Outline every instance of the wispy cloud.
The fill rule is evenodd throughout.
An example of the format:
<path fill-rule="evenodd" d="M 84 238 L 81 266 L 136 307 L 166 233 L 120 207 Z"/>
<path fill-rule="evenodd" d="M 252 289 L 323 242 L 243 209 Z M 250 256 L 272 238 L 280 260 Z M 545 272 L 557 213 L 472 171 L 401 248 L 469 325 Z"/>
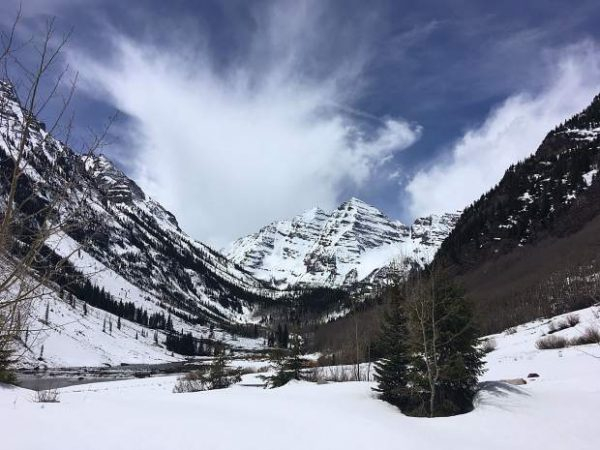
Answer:
<path fill-rule="evenodd" d="M 323 23 L 317 1 L 291 11 L 277 7 L 262 12 L 247 55 L 224 69 L 194 47 L 203 36 L 165 45 L 135 41 L 118 34 L 111 37 L 112 55 L 110 61 L 97 61 L 76 53 L 70 55 L 83 76 L 89 92 L 107 99 L 134 119 L 135 127 L 129 129 L 127 139 L 134 146 L 129 153 L 137 180 L 155 197 L 175 212 L 187 231 L 218 246 L 238 236 L 255 230 L 270 220 L 285 217 L 316 205 L 332 207 L 344 189 L 366 183 L 390 155 L 411 145 L 420 135 L 420 128 L 401 119 L 388 117 L 365 124 L 364 119 L 331 105 L 351 105 L 363 86 L 362 70 L 368 59 L 360 36 L 354 36 L 353 52 L 343 51 L 336 56 L 331 47 L 332 28 Z M 328 58 L 320 58 L 325 47 Z"/>
<path fill-rule="evenodd" d="M 592 42 L 583 42 L 546 54 L 545 64 L 540 64 L 536 72 L 543 81 L 540 89 L 534 92 L 521 92 L 511 96 L 493 110 L 482 124 L 467 131 L 442 157 L 415 175 L 406 187 L 412 215 L 417 216 L 433 212 L 442 212 L 464 208 L 499 181 L 508 166 L 532 154 L 550 129 L 587 106 L 593 97 L 600 89 L 600 48 Z"/>

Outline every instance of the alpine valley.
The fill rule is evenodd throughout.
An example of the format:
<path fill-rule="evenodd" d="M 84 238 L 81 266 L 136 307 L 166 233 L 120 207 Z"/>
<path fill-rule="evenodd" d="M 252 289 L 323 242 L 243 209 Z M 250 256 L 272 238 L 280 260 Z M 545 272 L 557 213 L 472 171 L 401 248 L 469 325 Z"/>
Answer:
<path fill-rule="evenodd" d="M 9 174 L 13 167 L 11 157 L 25 135 L 27 164 L 20 182 L 20 200 L 32 194 L 26 205 L 32 211 L 50 205 L 64 186 L 68 186 L 63 214 L 78 218 L 77 225 L 48 239 L 47 250 L 59 258 L 67 258 L 72 272 L 88 280 L 85 284 L 56 282 L 47 286 L 46 301 L 35 303 L 30 321 L 34 322 L 46 315 L 54 327 L 32 343 L 22 343 L 27 357 L 20 359 L 24 365 L 38 365 L 40 357 L 45 365 L 67 365 L 113 363 L 123 359 L 122 347 L 126 347 L 127 363 L 146 361 L 149 355 L 156 360 L 172 360 L 178 345 L 156 346 L 176 330 L 181 337 L 191 335 L 197 346 L 221 341 L 237 347 L 254 348 L 263 346 L 264 336 L 254 324 L 264 320 L 264 310 L 275 304 L 279 315 L 294 303 L 294 299 L 310 298 L 311 289 L 335 288 L 349 292 L 368 291 L 389 279 L 390 273 L 402 277 L 415 265 L 428 263 L 457 220 L 458 213 L 420 218 L 410 227 L 388 218 L 375 208 L 353 197 L 331 213 L 315 208 L 291 220 L 270 224 L 255 234 L 239 239 L 221 253 L 194 239 L 181 230 L 175 217 L 143 192 L 138 185 L 102 155 L 80 155 L 47 133 L 43 123 L 33 120 L 26 134 L 21 130 L 26 115 L 11 85 L 3 82 L 0 86 L 0 146 L 3 174 Z M 119 328 L 120 346 L 99 346 L 94 343 L 106 339 L 104 332 L 122 319 L 126 325 Z M 342 315 L 349 310 L 341 306 L 338 296 L 326 296 L 319 310 L 324 314 Z M 83 303 L 92 311 L 82 317 Z M 188 346 L 184 354 L 197 353 Z M 5 183 L 2 188 L 7 193 L 9 186 Z"/>
<path fill-rule="evenodd" d="M 194 450 L 401 450 L 597 450 L 600 396 L 600 10 L 599 1 L 437 2 L 279 0 L 254 1 L 1 1 L 0 10 L 0 450 Z"/>

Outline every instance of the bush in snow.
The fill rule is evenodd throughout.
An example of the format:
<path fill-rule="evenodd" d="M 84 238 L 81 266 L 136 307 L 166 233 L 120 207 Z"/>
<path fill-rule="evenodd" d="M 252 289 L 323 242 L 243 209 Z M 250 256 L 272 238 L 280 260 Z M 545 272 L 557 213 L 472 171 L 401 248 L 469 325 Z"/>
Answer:
<path fill-rule="evenodd" d="M 596 344 L 600 344 L 600 330 L 590 327 L 585 330 L 584 333 L 570 340 L 570 345 L 577 345 Z"/>
<path fill-rule="evenodd" d="M 354 366 L 344 365 L 339 365 L 335 366 L 331 366 L 315 367 L 310 369 L 305 372 L 306 380 L 309 381 L 318 383 L 337 382 L 366 381 L 372 381 L 373 377 L 370 374 L 368 369 L 359 373 L 356 371 Z"/>
<path fill-rule="evenodd" d="M 556 322 L 550 322 L 548 334 L 552 334 L 559 331 L 569 328 L 574 327 L 579 324 L 580 319 L 578 315 L 574 314 L 570 314 L 564 318 L 566 319 Z"/>
<path fill-rule="evenodd" d="M 487 354 L 495 350 L 496 350 L 497 346 L 496 340 L 493 338 L 489 338 L 482 341 L 481 347 L 482 351 Z"/>
<path fill-rule="evenodd" d="M 50 389 L 48 390 L 41 390 L 36 392 L 34 396 L 34 401 L 38 403 L 59 403 L 59 391 L 56 389 Z"/>
<path fill-rule="evenodd" d="M 193 392 L 226 388 L 241 380 L 241 374 L 239 370 L 227 369 L 227 359 L 224 352 L 220 352 L 213 360 L 207 370 L 201 371 L 192 371 L 177 379 L 177 383 L 172 391 L 176 393 Z"/>
<path fill-rule="evenodd" d="M 569 326 L 570 327 L 574 327 L 579 324 L 580 320 L 579 316 L 576 314 L 568 314 L 570 315 L 566 316 L 565 321 Z"/>
<path fill-rule="evenodd" d="M 568 343 L 567 339 L 560 336 L 550 335 L 539 339 L 536 343 L 536 347 L 541 350 L 551 349 L 555 349 L 567 347 Z"/>

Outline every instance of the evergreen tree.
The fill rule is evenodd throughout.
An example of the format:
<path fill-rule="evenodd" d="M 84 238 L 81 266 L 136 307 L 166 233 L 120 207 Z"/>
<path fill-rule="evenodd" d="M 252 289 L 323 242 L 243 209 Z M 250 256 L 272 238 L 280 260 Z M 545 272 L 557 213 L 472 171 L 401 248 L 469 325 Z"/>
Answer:
<path fill-rule="evenodd" d="M 288 327 L 287 323 L 284 325 L 282 337 L 282 346 L 283 348 L 287 348 L 289 343 L 289 334 Z"/>
<path fill-rule="evenodd" d="M 182 377 L 178 378 L 176 386 L 174 388 L 174 392 L 192 392 L 216 389 L 221 389 L 226 388 L 235 383 L 241 381 L 241 372 L 237 369 L 231 369 L 227 368 L 228 359 L 226 355 L 225 349 L 215 349 L 215 356 L 211 363 L 206 370 L 198 370 L 189 372 Z"/>
<path fill-rule="evenodd" d="M 478 345 L 478 334 L 474 325 L 471 307 L 464 296 L 464 291 L 445 275 L 431 270 L 427 276 L 413 281 L 408 306 L 410 312 L 409 327 L 411 338 L 411 359 L 407 374 L 411 388 L 409 407 L 405 412 L 409 414 L 433 417 L 454 415 L 470 411 L 477 387 L 477 381 L 482 372 L 483 362 L 483 354 Z"/>
<path fill-rule="evenodd" d="M 228 387 L 232 384 L 241 381 L 241 375 L 238 370 L 228 370 L 227 367 L 228 359 L 224 348 L 220 351 L 218 351 L 209 368 L 207 376 L 208 385 L 210 389 L 222 389 Z"/>
<path fill-rule="evenodd" d="M 404 410 L 409 408 L 410 398 L 409 394 L 407 373 L 410 360 L 409 337 L 407 319 L 403 302 L 403 297 L 398 291 L 384 317 L 378 343 L 379 350 L 383 356 L 375 365 L 375 373 L 374 377 L 378 384 L 374 390 L 380 394 L 380 398 Z"/>
<path fill-rule="evenodd" d="M 273 376 L 269 377 L 267 385 L 271 387 L 279 387 L 286 384 L 293 379 L 298 380 L 305 379 L 303 371 L 308 365 L 308 361 L 303 356 L 302 338 L 295 333 L 292 337 L 290 350 L 287 356 L 282 350 L 277 350 L 272 357 L 277 372 Z"/>
<path fill-rule="evenodd" d="M 281 325 L 282 324 L 278 324 L 276 334 L 276 339 L 279 347 L 283 347 L 282 343 L 283 339 L 283 331 Z"/>

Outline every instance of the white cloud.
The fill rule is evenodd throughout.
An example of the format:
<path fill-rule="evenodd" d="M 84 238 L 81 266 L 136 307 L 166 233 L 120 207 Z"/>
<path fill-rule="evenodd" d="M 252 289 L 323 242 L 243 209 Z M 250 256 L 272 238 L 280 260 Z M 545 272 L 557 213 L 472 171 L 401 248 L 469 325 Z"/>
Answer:
<path fill-rule="evenodd" d="M 546 79 L 542 89 L 535 92 L 524 92 L 513 95 L 492 111 L 482 125 L 467 131 L 443 156 L 429 167 L 418 172 L 406 186 L 409 197 L 411 214 L 415 217 L 430 213 L 450 211 L 464 208 L 499 181 L 509 165 L 525 158 L 534 152 L 548 132 L 554 127 L 587 106 L 600 89 L 600 48 L 589 42 L 584 42 L 547 55 L 546 63 L 539 66 L 537 74 Z"/>
<path fill-rule="evenodd" d="M 257 229 L 272 220 L 289 216 L 316 205 L 329 208 L 340 200 L 339 195 L 346 187 L 362 185 L 390 155 L 412 144 L 419 136 L 420 128 L 393 117 L 380 121 L 376 129 L 367 134 L 358 119 L 331 105 L 347 104 L 353 100 L 362 81 L 360 73 L 364 63 L 363 52 L 335 63 L 325 77 L 306 74 L 319 42 L 316 36 L 319 28 L 309 10 L 297 16 L 271 11 L 251 46 L 248 58 L 227 70 L 217 69 L 206 55 L 192 57 L 194 41 L 161 47 L 132 41 L 120 36 L 113 37 L 113 58 L 108 62 L 100 62 L 75 54 L 71 56 L 82 75 L 90 92 L 107 98 L 136 121 L 137 125 L 129 134 L 134 146 L 129 153 L 134 160 L 126 165 L 134 168 L 136 180 L 153 196 L 176 214 L 184 229 L 196 237 L 218 246 Z"/>

